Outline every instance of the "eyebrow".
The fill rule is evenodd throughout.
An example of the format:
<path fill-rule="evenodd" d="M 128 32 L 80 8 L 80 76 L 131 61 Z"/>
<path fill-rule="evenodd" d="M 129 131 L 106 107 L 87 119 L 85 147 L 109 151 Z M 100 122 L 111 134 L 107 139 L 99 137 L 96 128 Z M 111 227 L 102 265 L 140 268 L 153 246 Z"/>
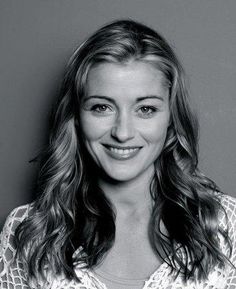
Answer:
<path fill-rule="evenodd" d="M 146 95 L 148 96 L 139 97 L 138 96 L 137 101 L 140 101 L 148 99 L 157 99 L 163 101 L 164 101 L 164 98 L 162 96 L 156 95 Z"/>
<path fill-rule="evenodd" d="M 85 97 L 84 102 L 85 102 L 93 98 L 100 99 L 104 99 L 110 102 L 115 103 L 114 99 L 111 98 L 107 96 L 97 95 L 93 95 Z M 139 97 L 136 99 L 136 102 L 138 102 L 148 99 L 157 99 L 163 101 L 164 101 L 164 98 L 162 96 L 156 95 L 149 95 L 145 96 Z"/>

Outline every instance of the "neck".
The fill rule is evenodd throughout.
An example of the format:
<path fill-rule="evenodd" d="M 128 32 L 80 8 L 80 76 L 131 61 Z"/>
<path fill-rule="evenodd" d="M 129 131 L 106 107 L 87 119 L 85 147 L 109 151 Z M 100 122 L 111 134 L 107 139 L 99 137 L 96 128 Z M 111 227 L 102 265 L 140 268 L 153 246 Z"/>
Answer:
<path fill-rule="evenodd" d="M 139 176 L 132 180 L 126 181 L 114 182 L 103 179 L 103 178 L 99 179 L 99 185 L 101 189 L 102 189 L 106 196 L 111 202 L 116 210 L 117 214 L 125 215 L 134 214 L 132 213 L 138 214 L 142 214 L 142 212 L 150 211 L 151 206 L 152 202 L 150 192 L 150 186 L 153 176 L 154 172 L 154 168 L 152 167 Z"/>

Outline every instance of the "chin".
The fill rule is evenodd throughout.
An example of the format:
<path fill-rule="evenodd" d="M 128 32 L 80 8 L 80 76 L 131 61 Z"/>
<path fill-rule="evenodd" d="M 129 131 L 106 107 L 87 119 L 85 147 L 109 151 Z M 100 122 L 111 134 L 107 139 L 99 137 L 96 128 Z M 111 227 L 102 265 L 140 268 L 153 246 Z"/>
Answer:
<path fill-rule="evenodd" d="M 130 181 L 137 178 L 137 174 L 134 172 L 129 171 L 125 170 L 114 170 L 114 168 L 111 172 L 111 170 L 107 171 L 105 169 L 102 173 L 103 178 L 112 182 L 125 182 Z"/>
<path fill-rule="evenodd" d="M 139 179 L 139 178 L 142 174 L 142 172 L 133 171 L 129 170 L 125 170 L 115 171 L 115 170 L 111 173 L 106 173 L 110 179 L 114 181 L 115 182 L 126 182 L 135 181 Z"/>

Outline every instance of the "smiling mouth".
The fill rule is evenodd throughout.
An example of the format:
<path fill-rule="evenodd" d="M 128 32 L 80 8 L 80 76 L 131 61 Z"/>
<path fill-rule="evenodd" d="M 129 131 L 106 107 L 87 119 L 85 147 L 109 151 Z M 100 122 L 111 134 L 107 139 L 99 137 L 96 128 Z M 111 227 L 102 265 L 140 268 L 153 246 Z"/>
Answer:
<path fill-rule="evenodd" d="M 133 157 L 138 153 L 141 148 L 142 147 L 120 147 L 116 146 L 104 145 L 108 154 L 113 158 L 120 160 L 129 159 Z"/>

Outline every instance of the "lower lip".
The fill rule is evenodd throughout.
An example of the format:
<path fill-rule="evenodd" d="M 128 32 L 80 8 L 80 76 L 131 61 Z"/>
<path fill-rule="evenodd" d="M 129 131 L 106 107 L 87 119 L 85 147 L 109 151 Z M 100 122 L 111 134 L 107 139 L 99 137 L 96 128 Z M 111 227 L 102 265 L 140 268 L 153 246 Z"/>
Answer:
<path fill-rule="evenodd" d="M 135 157 L 138 154 L 140 150 L 140 148 L 137 149 L 126 154 L 120 154 L 113 151 L 106 147 L 105 146 L 106 153 L 111 157 L 114 159 L 119 160 L 128 160 Z"/>

